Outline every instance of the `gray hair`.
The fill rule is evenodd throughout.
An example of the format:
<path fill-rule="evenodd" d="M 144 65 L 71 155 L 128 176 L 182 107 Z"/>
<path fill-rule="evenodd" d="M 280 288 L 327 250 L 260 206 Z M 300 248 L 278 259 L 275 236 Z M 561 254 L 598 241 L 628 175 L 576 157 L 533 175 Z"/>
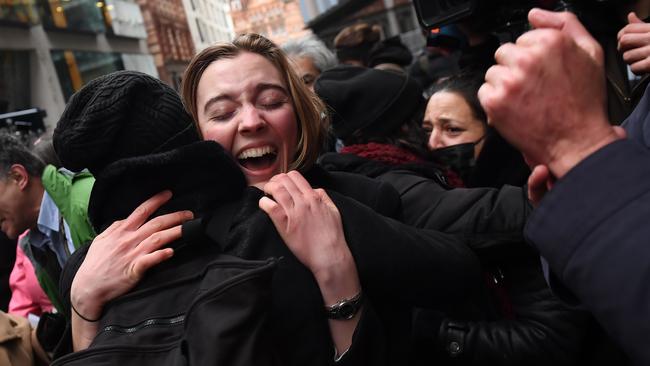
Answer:
<path fill-rule="evenodd" d="M 282 46 L 282 50 L 290 57 L 308 57 L 312 59 L 316 68 L 321 72 L 332 68 L 338 64 L 338 60 L 332 51 L 327 48 L 324 43 L 314 37 L 308 37 L 289 41 Z"/>
<path fill-rule="evenodd" d="M 35 155 L 30 150 L 21 140 L 9 133 L 4 132 L 0 132 L 0 179 L 4 179 L 9 171 L 12 165 L 17 164 L 22 165 L 30 176 L 40 177 L 42 174 L 45 167 L 44 162 Z"/>

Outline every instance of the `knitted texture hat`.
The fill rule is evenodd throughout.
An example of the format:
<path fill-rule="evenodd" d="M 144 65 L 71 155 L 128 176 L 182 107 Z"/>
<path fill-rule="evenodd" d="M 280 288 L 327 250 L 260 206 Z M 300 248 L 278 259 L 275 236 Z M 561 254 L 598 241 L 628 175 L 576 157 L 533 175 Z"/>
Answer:
<path fill-rule="evenodd" d="M 383 136 L 389 134 L 409 120 L 424 102 L 420 86 L 411 78 L 407 76 L 380 70 L 351 66 L 339 66 L 322 73 L 316 81 L 315 86 L 316 93 L 328 106 L 331 116 L 333 131 L 337 138 L 344 140 L 355 132 L 359 131 L 370 136 Z"/>
<path fill-rule="evenodd" d="M 190 116 L 185 110 L 177 92 L 156 78 L 134 71 L 118 71 L 93 80 L 72 96 L 53 134 L 54 147 L 62 163 L 66 168 L 77 171 L 87 168 L 96 176 L 109 163 L 124 158 L 165 151 L 200 139 Z"/>

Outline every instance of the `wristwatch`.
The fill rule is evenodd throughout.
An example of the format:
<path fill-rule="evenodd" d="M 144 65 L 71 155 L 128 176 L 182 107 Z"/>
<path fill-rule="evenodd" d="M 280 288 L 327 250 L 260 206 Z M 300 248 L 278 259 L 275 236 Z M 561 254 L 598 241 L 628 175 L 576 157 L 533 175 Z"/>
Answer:
<path fill-rule="evenodd" d="M 362 292 L 360 292 L 353 297 L 348 299 L 344 299 L 332 305 L 325 305 L 325 310 L 328 318 L 335 320 L 349 320 L 353 318 L 357 313 L 362 306 L 363 300 Z"/>

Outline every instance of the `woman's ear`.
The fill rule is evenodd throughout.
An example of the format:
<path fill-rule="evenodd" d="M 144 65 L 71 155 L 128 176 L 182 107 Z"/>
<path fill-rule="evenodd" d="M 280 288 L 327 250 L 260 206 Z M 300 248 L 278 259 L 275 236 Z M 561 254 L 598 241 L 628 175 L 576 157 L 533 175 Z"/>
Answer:
<path fill-rule="evenodd" d="M 27 186 L 29 184 L 30 176 L 24 166 L 20 164 L 13 164 L 10 169 L 8 173 L 8 177 L 17 184 L 20 190 L 24 190 Z"/>

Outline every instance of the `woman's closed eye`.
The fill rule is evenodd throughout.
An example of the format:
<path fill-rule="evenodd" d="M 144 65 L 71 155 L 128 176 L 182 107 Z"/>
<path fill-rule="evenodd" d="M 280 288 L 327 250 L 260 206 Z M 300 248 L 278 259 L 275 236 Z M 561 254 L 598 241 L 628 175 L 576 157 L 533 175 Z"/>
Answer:
<path fill-rule="evenodd" d="M 230 111 L 222 111 L 214 113 L 212 117 L 210 117 L 210 121 L 221 122 L 227 121 L 229 120 L 234 116 L 235 112 L 234 110 Z"/>
<path fill-rule="evenodd" d="M 279 108 L 283 106 L 286 102 L 285 100 L 281 100 L 279 101 L 268 101 L 263 102 L 260 104 L 262 108 L 269 110 L 271 110 Z"/>
<path fill-rule="evenodd" d="M 281 107 L 287 103 L 289 99 L 286 94 L 281 91 L 274 88 L 269 88 L 264 90 L 258 95 L 256 104 L 261 108 L 267 110 L 272 110 L 277 109 Z"/>

